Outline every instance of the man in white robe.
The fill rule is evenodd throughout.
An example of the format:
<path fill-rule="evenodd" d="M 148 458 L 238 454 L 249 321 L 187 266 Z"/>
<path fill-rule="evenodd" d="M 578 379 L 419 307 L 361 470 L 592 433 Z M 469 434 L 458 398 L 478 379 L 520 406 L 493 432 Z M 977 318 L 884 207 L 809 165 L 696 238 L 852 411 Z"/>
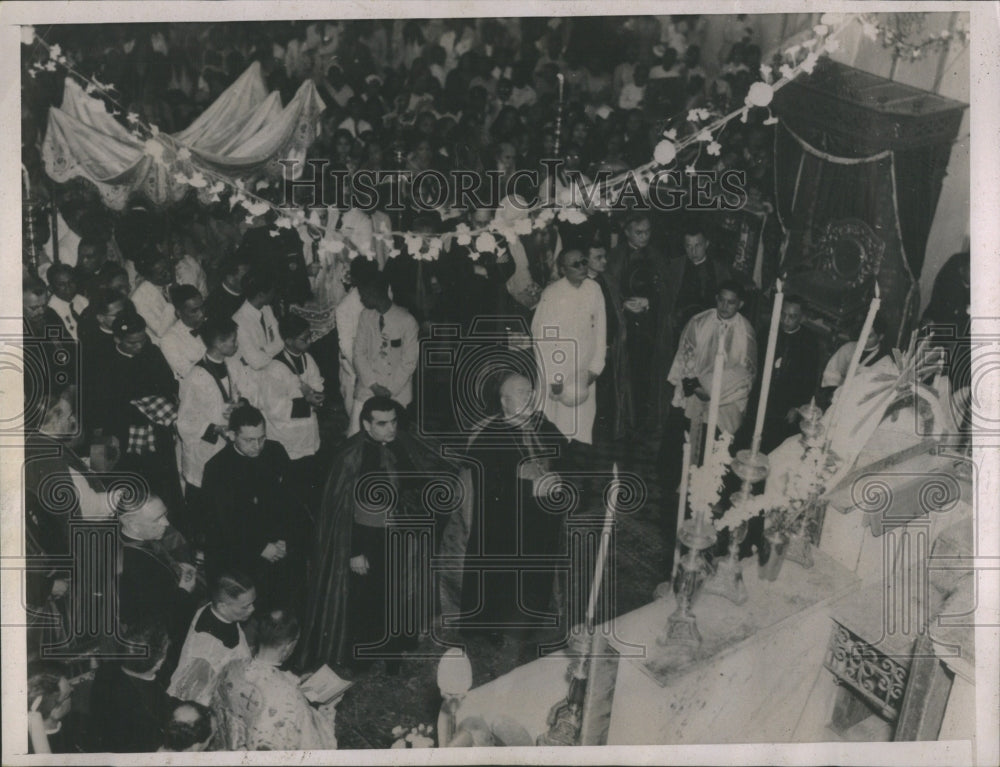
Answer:
<path fill-rule="evenodd" d="M 698 427 L 692 434 L 692 464 L 700 461 L 699 447 L 709 440 L 701 438 L 701 425 L 707 422 L 712 380 L 720 341 L 725 354 L 717 429 L 734 435 L 743 419 L 756 372 L 757 351 L 755 333 L 749 321 L 738 312 L 743 304 L 743 287 L 735 281 L 727 280 L 719 284 L 716 296 L 716 308 L 702 311 L 690 319 L 682 332 L 679 346 L 668 375 L 668 381 L 675 386 L 671 411 L 665 424 L 657 463 L 661 468 L 661 486 L 663 490 L 661 520 L 666 558 L 666 572 L 672 572 L 677 529 L 678 495 L 685 431 Z"/>
<path fill-rule="evenodd" d="M 606 319 L 603 295 L 598 285 L 587 277 L 587 258 L 580 250 L 568 249 L 559 254 L 559 265 L 564 276 L 546 287 L 541 296 L 532 321 L 532 332 L 540 383 L 545 392 L 543 413 L 568 439 L 587 445 L 592 444 L 592 433 L 596 410 L 595 382 L 605 366 L 606 336 Z"/>
<path fill-rule="evenodd" d="M 716 298 L 716 308 L 703 311 L 691 318 L 683 330 L 678 349 L 668 375 L 668 381 L 675 386 L 672 405 L 683 409 L 686 418 L 693 421 L 699 417 L 703 423 L 707 420 L 709 396 L 720 339 L 724 340 L 725 364 L 723 373 L 718 426 L 724 432 L 734 434 L 741 424 L 756 371 L 756 339 L 752 324 L 738 312 L 743 304 L 742 289 L 736 282 L 726 281 L 719 287 Z"/>

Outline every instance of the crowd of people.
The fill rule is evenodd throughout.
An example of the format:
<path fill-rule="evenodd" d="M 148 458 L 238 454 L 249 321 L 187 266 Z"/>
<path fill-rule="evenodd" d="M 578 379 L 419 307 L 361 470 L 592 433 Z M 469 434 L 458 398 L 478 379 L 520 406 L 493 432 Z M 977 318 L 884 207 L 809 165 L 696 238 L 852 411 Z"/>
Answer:
<path fill-rule="evenodd" d="M 515 205 L 387 212 L 329 207 L 324 228 L 347 246 L 333 250 L 308 232 L 254 226 L 192 199 L 162 212 L 137 204 L 112 215 L 83 187 L 70 184 L 54 194 L 56 232 L 38 231 L 22 277 L 26 371 L 26 510 L 29 553 L 40 558 L 75 556 L 73 525 L 115 519 L 115 630 L 96 644 L 68 620 L 79 591 L 58 566 L 29 572 L 29 717 L 33 749 L 108 751 L 335 748 L 334 705 L 318 707 L 305 696 L 299 677 L 327 665 L 360 674 L 382 659 L 389 674 L 449 607 L 463 631 L 532 635 L 539 614 L 571 610 L 554 570 L 538 567 L 564 550 L 566 524 L 596 496 L 581 486 L 577 506 L 552 513 L 558 476 L 606 472 L 628 438 L 661 431 L 664 549 L 673 555 L 682 435 L 703 420 L 719 344 L 726 352 L 719 426 L 747 444 L 763 348 L 744 307 L 752 286 L 714 239 L 706 217 L 627 211 L 497 239 L 488 253 L 450 238 L 436 261 L 420 260 L 401 235 L 391 258 L 379 231 L 443 234 L 464 223 L 473 233 L 525 214 Z M 745 27 L 726 47 L 719 76 L 709 79 L 700 63 L 697 17 L 623 19 L 500 19 L 107 28 L 70 46 L 78 67 L 114 84 L 130 107 L 163 130 L 181 129 L 254 61 L 286 100 L 305 77 L 315 78 L 327 107 L 311 154 L 345 170 L 455 168 L 509 172 L 538 165 L 559 147 L 567 169 L 624 170 L 649 160 L 652 143 L 673 117 L 703 103 L 738 104 L 758 73 L 761 55 Z M 841 384 L 853 345 L 824 362 L 805 322 L 804 299 L 785 296 L 763 441 L 765 452 L 796 432 L 796 409 Z M 745 169 L 765 197 L 766 133 L 738 126 L 718 163 Z M 109 637 L 149 653 L 96 663 L 84 728 L 71 728 L 71 679 L 87 676 Z M 447 589 L 428 588 L 430 555 L 448 549 L 466 562 Z M 876 363 L 887 347 L 877 325 L 863 363 Z M 29 170 L 42 122 L 39 106 L 24 154 Z M 52 644 L 71 648 L 68 665 L 42 657 Z M 499 557 L 516 562 L 504 571 L 482 565 Z"/>

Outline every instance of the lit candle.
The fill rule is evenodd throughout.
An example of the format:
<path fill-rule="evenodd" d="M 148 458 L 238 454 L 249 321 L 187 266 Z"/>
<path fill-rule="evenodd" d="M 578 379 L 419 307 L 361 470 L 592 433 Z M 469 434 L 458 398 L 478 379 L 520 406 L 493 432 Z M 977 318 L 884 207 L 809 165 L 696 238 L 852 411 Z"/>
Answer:
<path fill-rule="evenodd" d="M 751 452 L 755 456 L 759 451 L 773 371 L 775 353 L 783 300 L 783 285 L 779 278 L 776 282 L 776 292 L 773 305 L 764 365 L 762 384 L 755 425 L 753 435 Z"/>

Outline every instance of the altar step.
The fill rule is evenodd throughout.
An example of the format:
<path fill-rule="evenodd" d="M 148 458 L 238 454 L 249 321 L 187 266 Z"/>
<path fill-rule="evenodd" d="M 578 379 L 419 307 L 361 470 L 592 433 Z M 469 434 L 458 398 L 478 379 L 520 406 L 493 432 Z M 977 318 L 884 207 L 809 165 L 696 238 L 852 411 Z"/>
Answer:
<path fill-rule="evenodd" d="M 857 742 L 888 742 L 892 740 L 892 726 L 878 715 L 872 715 L 841 732 L 833 726 L 827 726 L 826 731 L 830 736 L 830 741 Z"/>

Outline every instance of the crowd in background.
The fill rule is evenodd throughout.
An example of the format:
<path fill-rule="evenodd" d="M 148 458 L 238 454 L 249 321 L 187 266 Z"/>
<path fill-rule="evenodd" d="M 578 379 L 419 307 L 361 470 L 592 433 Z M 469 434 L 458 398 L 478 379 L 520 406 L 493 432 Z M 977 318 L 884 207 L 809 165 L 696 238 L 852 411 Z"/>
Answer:
<path fill-rule="evenodd" d="M 540 338 L 542 323 L 571 328 L 591 356 L 566 380 L 535 372 L 546 416 L 568 439 L 579 469 L 592 465 L 594 445 L 614 451 L 626 436 L 653 434 L 665 423 L 674 439 L 711 373 L 681 359 L 706 354 L 698 323 L 720 323 L 741 338 L 741 420 L 758 376 L 752 322 L 736 318 L 747 297 L 749 278 L 734 271 L 705 221 L 675 214 L 596 213 L 584 224 L 554 226 L 504 240 L 487 254 L 452 239 L 436 261 L 419 260 L 399 234 L 391 258 L 377 232 L 447 233 L 462 224 L 479 231 L 497 217 L 511 225 L 523 213 L 513 206 L 366 211 L 332 208 L 324 214 L 326 230 L 345 232 L 351 247 L 332 255 L 307 235 L 246 224 L 225 202 L 207 206 L 192 197 L 161 211 L 137 199 L 123 212 L 109 212 L 82 182 L 55 189 L 44 182 L 39 153 L 47 106 L 59 102 L 58 78 L 25 80 L 22 157 L 36 196 L 57 212 L 33 217 L 23 281 L 25 338 L 37 343 L 42 375 L 26 380 L 31 449 L 39 452 L 26 477 L 29 553 L 62 557 L 72 552 L 67 517 L 121 519 L 122 636 L 154 648 L 148 658 L 100 662 L 82 729 L 71 729 L 69 679 L 93 672 L 85 660 L 67 668 L 39 659 L 29 670 L 29 710 L 52 750 L 152 751 L 158 749 L 336 747 L 332 729 L 278 668 L 294 653 L 303 608 L 304 588 L 312 530 L 333 451 L 349 436 L 372 427 L 371 398 L 389 397 L 410 415 L 454 428 L 459 418 L 445 378 L 419 369 L 418 343 L 438 324 L 457 324 L 466 339 L 486 327 L 511 348 Z M 118 105 L 169 133 L 185 127 L 253 63 L 286 104 L 304 79 L 313 78 L 327 107 L 310 154 L 341 170 L 538 170 L 552 156 L 591 178 L 604 169 L 617 173 L 648 162 L 663 130 L 685 127 L 689 109 L 738 107 L 760 71 L 761 51 L 737 16 L 709 76 L 704 66 L 699 16 L 291 22 L 101 26 L 99 34 L 80 28 L 39 28 L 49 44 L 59 43 L 77 69 L 114 86 Z M 39 617 L 30 634 L 29 657 L 47 642 L 66 641 L 84 657 L 95 649 L 74 638 L 65 612 L 68 578 L 56 568 L 29 577 L 29 604 Z M 701 168 L 744 169 L 750 197 L 767 200 L 770 139 L 765 128 L 732 122 L 719 157 L 689 158 Z M 787 363 L 807 385 L 779 376 L 772 397 L 783 398 L 770 442 L 794 432 L 793 411 L 821 389 L 816 344 L 786 339 Z M 241 689 L 280 701 L 280 711 L 249 732 L 241 725 L 261 712 L 238 708 Z M 139 501 L 110 493 L 103 470 L 112 467 L 142 479 Z M 52 512 L 51 476 L 72 487 L 69 514 Z M 782 329 L 790 337 L 802 328 L 802 300 L 789 296 Z M 584 433 L 562 426 L 567 411 L 588 421 Z M 878 332 L 866 365 L 881 357 Z M 499 403 L 501 379 L 484 396 Z M 66 448 L 55 458 L 45 451 L 55 441 Z M 255 606 L 261 619 L 243 634 Z"/>

